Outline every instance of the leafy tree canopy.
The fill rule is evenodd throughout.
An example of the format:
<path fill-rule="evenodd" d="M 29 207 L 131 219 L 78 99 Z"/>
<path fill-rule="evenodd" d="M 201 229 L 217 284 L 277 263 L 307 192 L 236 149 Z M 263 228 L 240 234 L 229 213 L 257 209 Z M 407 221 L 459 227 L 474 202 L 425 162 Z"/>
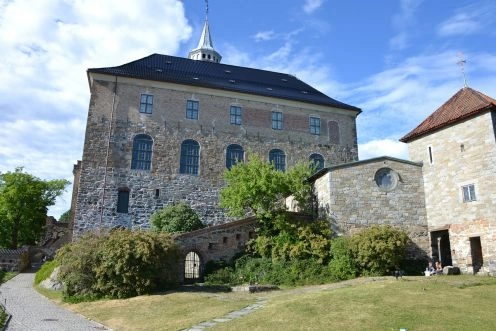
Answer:
<path fill-rule="evenodd" d="M 176 204 L 167 206 L 153 214 L 151 217 L 152 230 L 172 233 L 187 232 L 199 229 L 204 227 L 204 225 L 200 220 L 199 216 L 195 212 L 188 204 L 183 202 Z"/>
<path fill-rule="evenodd" d="M 230 215 L 235 216 L 244 216 L 247 212 L 255 214 L 260 221 L 273 218 L 277 214 L 285 210 L 284 198 L 293 195 L 301 209 L 308 211 L 311 194 L 311 186 L 304 181 L 311 175 L 312 168 L 306 163 L 299 163 L 294 166 L 285 172 L 276 170 L 273 164 L 270 164 L 262 160 L 260 156 L 256 154 L 248 154 L 249 161 L 245 163 L 238 163 L 229 170 L 224 173 L 224 177 L 228 185 L 220 191 L 220 206 L 227 209 Z"/>
<path fill-rule="evenodd" d="M 64 179 L 46 181 L 24 172 L 22 167 L 18 167 L 14 172 L 0 173 L 0 246 L 12 248 L 14 249 L 26 244 L 34 244 L 40 237 L 43 232 L 47 214 L 47 207 L 55 204 L 56 197 L 60 196 L 69 182 Z"/>
<path fill-rule="evenodd" d="M 68 223 L 69 221 L 71 209 L 68 210 L 61 215 L 59 219 L 59 222 Z"/>

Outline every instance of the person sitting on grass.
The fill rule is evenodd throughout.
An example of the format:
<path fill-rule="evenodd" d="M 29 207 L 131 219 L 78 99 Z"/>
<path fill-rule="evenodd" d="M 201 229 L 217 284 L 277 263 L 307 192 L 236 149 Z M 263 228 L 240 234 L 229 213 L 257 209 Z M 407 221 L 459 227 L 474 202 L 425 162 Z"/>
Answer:
<path fill-rule="evenodd" d="M 437 261 L 435 264 L 436 268 L 435 273 L 438 274 L 442 274 L 443 272 L 443 270 L 442 265 L 440 261 Z"/>

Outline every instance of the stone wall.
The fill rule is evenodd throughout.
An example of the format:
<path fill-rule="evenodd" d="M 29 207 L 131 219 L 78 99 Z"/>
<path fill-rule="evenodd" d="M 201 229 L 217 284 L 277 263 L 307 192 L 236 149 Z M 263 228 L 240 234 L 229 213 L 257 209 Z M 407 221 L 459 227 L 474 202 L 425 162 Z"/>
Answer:
<path fill-rule="evenodd" d="M 91 95 L 78 191 L 76 200 L 74 230 L 75 235 L 92 228 L 122 226 L 128 228 L 147 228 L 150 215 L 158 209 L 173 202 L 188 201 L 206 224 L 219 224 L 230 220 L 218 207 L 218 192 L 224 184 L 222 174 L 226 168 L 225 161 L 226 147 L 231 144 L 240 144 L 245 151 L 257 153 L 268 159 L 269 150 L 276 148 L 283 150 L 286 155 L 286 166 L 289 167 L 301 160 L 307 161 L 312 153 L 320 153 L 324 158 L 327 166 L 357 160 L 356 119 L 357 112 L 287 100 L 181 85 L 120 78 L 116 85 L 114 76 L 96 75 L 90 79 Z M 153 157 L 150 171 L 131 170 L 133 139 L 138 134 L 148 134 L 153 140 Z M 181 143 L 186 139 L 194 139 L 200 144 L 200 164 L 198 176 L 179 174 Z M 129 214 L 116 213 L 117 195 L 119 188 L 130 189 Z M 152 114 L 139 113 L 139 102 L 141 93 L 152 94 L 154 98 Z M 186 100 L 199 100 L 199 120 L 185 119 Z M 229 121 L 229 109 L 231 105 L 241 106 L 242 110 L 242 125 L 231 125 Z M 284 130 L 273 130 L 271 124 L 271 111 L 281 111 L 284 117 Z M 321 118 L 321 135 L 314 135 L 309 133 L 309 115 Z M 339 136 L 329 130 L 336 122 L 339 127 Z"/>
<path fill-rule="evenodd" d="M 449 229 L 449 238 L 453 265 L 466 272 L 472 272 L 472 259 L 470 243 L 470 237 L 480 237 L 484 262 L 481 272 L 496 274 L 496 244 L 494 236 L 496 225 L 496 148 L 494 122 L 494 113 L 487 112 L 415 140 L 408 144 L 411 160 L 424 162 L 423 172 L 425 191 L 427 218 L 430 232 L 442 229 Z M 471 184 L 475 187 L 476 201 L 463 202 L 462 186 Z M 432 158 L 432 163 L 429 153 L 429 147 Z"/>
<path fill-rule="evenodd" d="M 408 234 L 412 242 L 408 249 L 408 258 L 425 259 L 430 248 L 425 210 L 421 164 L 401 160 L 387 157 L 382 157 L 333 167 L 314 180 L 314 191 L 316 195 L 320 217 L 331 217 L 333 231 L 338 234 L 352 234 L 361 229 L 375 225 L 391 225 L 403 230 Z M 377 174 L 380 169 L 388 169 L 393 170 L 395 185 L 388 189 L 381 188 L 377 183 Z"/>
<path fill-rule="evenodd" d="M 27 247 L 16 249 L 8 249 L 0 248 L 0 269 L 6 271 L 21 272 L 29 267 L 29 256 Z"/>
<path fill-rule="evenodd" d="M 222 261 L 228 264 L 235 255 L 244 251 L 247 242 L 255 236 L 255 231 L 256 219 L 252 217 L 246 219 L 235 221 L 229 223 L 205 228 L 176 236 L 174 241 L 181 247 L 182 253 L 182 257 L 179 274 L 180 282 L 184 282 L 184 261 L 188 252 L 194 252 L 200 256 L 200 273 L 202 276 L 205 265 L 208 261 Z"/>

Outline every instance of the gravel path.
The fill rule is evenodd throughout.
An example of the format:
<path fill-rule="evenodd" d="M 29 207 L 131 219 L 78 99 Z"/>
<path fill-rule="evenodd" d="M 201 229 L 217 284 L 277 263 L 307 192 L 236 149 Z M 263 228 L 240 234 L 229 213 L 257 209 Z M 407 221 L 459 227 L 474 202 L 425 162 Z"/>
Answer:
<path fill-rule="evenodd" d="M 81 315 L 75 314 L 56 305 L 33 289 L 34 273 L 21 273 L 0 286 L 0 302 L 5 305 L 7 310 L 12 316 L 7 329 L 9 331 L 57 331 L 110 330 L 102 325 L 87 319 Z"/>

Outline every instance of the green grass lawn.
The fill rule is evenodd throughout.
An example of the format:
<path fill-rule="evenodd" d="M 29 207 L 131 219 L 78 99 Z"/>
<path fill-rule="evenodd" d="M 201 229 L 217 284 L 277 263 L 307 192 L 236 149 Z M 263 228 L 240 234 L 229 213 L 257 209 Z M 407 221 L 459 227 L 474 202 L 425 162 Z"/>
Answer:
<path fill-rule="evenodd" d="M 258 294 L 235 293 L 176 292 L 163 295 L 144 296 L 123 300 L 105 300 L 94 302 L 75 304 L 63 304 L 68 308 L 99 322 L 115 330 L 174 330 L 187 328 L 202 321 L 210 320 L 246 306 L 256 301 L 257 297 L 265 297 L 269 300 L 264 307 L 247 316 L 213 326 L 213 330 L 395 330 L 403 328 L 409 331 L 414 330 L 494 330 L 496 323 L 495 305 L 496 301 L 496 277 L 468 276 L 458 276 L 408 277 L 397 280 L 391 277 L 374 279 L 366 278 L 340 283 L 302 287 Z"/>

